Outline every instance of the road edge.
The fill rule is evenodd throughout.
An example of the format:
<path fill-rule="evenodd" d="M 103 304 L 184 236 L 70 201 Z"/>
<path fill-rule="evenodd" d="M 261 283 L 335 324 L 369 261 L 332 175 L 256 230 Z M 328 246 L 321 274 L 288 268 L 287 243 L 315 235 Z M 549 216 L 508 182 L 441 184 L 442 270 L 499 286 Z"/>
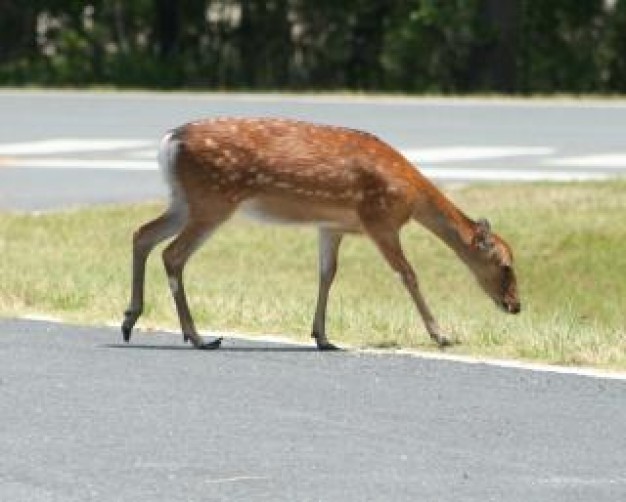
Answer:
<path fill-rule="evenodd" d="M 404 348 L 395 349 L 391 348 L 382 349 L 358 347 L 341 343 L 341 348 L 356 354 L 386 356 L 401 356 L 469 365 L 480 365 L 540 373 L 546 373 L 611 380 L 626 381 L 626 371 L 606 370 L 582 366 L 568 366 L 529 362 L 511 359 L 502 359 L 468 355 L 450 354 L 443 351 L 438 352 Z M 313 346 L 313 342 L 303 342 L 281 335 L 274 334 L 256 335 L 230 331 L 202 331 L 201 334 L 205 336 L 223 337 L 254 342 L 279 343 L 299 347 Z M 32 314 L 28 315 L 13 317 L 19 320 L 44 322 L 74 326 L 87 326 L 84 324 L 68 322 L 51 316 Z M 156 327 L 148 331 L 170 334 L 178 336 L 178 332 L 166 327 Z M 99 327 L 118 328 L 120 323 L 111 320 Z"/>

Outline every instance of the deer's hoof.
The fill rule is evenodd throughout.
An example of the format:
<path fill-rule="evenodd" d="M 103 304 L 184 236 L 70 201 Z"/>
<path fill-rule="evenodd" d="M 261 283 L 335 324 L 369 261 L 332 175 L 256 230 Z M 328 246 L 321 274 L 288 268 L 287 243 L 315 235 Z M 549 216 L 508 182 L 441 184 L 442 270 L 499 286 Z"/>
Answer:
<path fill-rule="evenodd" d="M 317 346 L 320 351 L 336 351 L 341 350 L 340 348 L 333 344 L 329 342 L 319 342 L 318 341 Z"/>
<path fill-rule="evenodd" d="M 454 341 L 448 337 L 444 335 L 438 335 L 433 337 L 434 341 L 437 343 L 438 347 L 442 349 L 455 345 Z"/>
<path fill-rule="evenodd" d="M 123 335 L 124 340 L 127 344 L 130 340 L 132 331 L 135 324 L 142 313 L 141 309 L 137 310 L 130 308 L 124 312 L 124 319 L 121 326 L 121 330 Z"/>
<path fill-rule="evenodd" d="M 125 343 L 129 343 L 131 336 L 133 325 L 131 321 L 127 319 L 125 320 L 124 320 L 121 326 L 121 330 L 123 335 L 123 339 Z"/>
<path fill-rule="evenodd" d="M 224 338 L 220 337 L 208 342 L 203 342 L 201 345 L 197 346 L 198 349 L 203 350 L 214 350 L 220 348 L 223 339 Z"/>

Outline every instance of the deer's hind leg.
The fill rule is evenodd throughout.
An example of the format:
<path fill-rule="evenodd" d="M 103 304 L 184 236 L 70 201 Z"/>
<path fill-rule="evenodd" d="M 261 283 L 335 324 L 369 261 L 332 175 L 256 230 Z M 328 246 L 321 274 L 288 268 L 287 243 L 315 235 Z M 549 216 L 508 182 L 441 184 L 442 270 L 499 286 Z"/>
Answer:
<path fill-rule="evenodd" d="M 197 331 L 188 304 L 183 281 L 183 270 L 189 258 L 218 227 L 231 216 L 236 206 L 235 204 L 218 201 L 213 201 L 208 208 L 203 208 L 203 213 L 191 214 L 187 223 L 181 232 L 168 246 L 163 253 L 163 260 L 170 288 L 175 304 L 182 332 L 185 339 L 190 339 L 195 347 L 201 349 L 214 349 L 220 347 L 221 337 L 210 341 L 204 341 Z"/>
<path fill-rule="evenodd" d="M 124 314 L 124 318 L 121 328 L 124 340 L 129 343 L 134 325 L 143 312 L 144 300 L 145 270 L 147 258 L 156 245 L 176 234 L 184 224 L 185 217 L 184 212 L 170 208 L 164 214 L 140 227 L 133 236 L 132 276 L 131 297 L 129 305 Z"/>
<path fill-rule="evenodd" d="M 321 350 L 337 350 L 336 346 L 329 342 L 326 333 L 325 325 L 328 295 L 336 273 L 338 251 L 343 235 L 344 234 L 327 229 L 320 229 L 319 234 L 319 289 L 315 315 L 312 330 L 312 336 L 316 341 L 317 346 Z"/>

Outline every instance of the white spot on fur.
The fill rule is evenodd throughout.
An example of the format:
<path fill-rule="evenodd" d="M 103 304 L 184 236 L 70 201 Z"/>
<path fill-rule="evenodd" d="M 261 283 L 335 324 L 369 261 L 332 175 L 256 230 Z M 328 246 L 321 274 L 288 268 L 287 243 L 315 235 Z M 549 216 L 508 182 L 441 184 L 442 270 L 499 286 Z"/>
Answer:
<path fill-rule="evenodd" d="M 177 294 L 179 290 L 179 284 L 178 280 L 174 277 L 169 277 L 168 280 L 169 286 L 171 291 L 173 295 Z"/>
<path fill-rule="evenodd" d="M 327 191 L 320 190 L 316 190 L 315 193 L 316 196 L 320 197 L 327 198 L 331 196 L 331 193 Z"/>

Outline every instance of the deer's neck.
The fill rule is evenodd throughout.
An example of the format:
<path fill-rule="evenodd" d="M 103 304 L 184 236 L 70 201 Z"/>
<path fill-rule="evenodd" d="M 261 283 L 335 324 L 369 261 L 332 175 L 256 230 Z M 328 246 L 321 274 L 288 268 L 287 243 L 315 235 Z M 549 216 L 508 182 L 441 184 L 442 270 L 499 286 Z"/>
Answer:
<path fill-rule="evenodd" d="M 414 212 L 414 218 L 443 241 L 466 263 L 471 260 L 472 241 L 474 234 L 475 223 L 468 217 L 435 187 L 431 185 L 425 193 L 425 197 L 420 200 Z"/>

